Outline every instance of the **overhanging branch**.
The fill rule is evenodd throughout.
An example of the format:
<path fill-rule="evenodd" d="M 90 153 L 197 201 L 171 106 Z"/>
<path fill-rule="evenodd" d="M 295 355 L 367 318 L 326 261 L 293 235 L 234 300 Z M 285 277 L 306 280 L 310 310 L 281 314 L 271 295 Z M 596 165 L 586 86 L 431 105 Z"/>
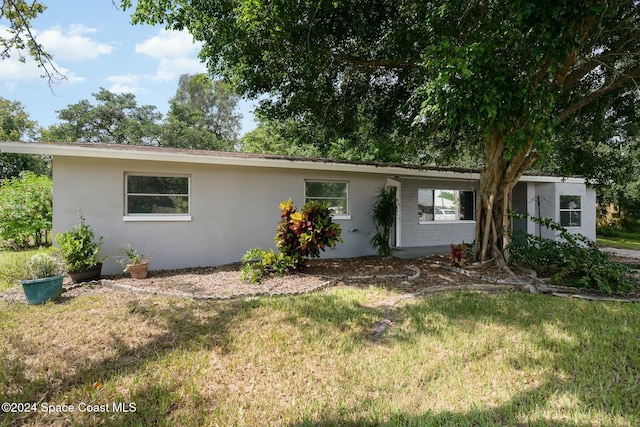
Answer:
<path fill-rule="evenodd" d="M 620 77 L 609 84 L 583 97 L 563 111 L 558 117 L 561 123 L 576 113 L 581 109 L 594 102 L 603 96 L 609 93 L 619 89 L 631 81 L 635 81 L 635 79 L 640 78 L 640 66 L 634 70 L 628 73 L 621 75 Z"/>

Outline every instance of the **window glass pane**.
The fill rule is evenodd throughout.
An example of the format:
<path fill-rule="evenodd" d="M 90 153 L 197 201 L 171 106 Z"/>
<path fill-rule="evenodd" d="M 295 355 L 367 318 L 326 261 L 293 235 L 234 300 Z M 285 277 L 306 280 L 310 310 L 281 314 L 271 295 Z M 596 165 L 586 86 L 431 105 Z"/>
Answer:
<path fill-rule="evenodd" d="M 189 214 L 189 200 L 188 196 L 147 196 L 129 195 L 127 203 L 127 212 L 130 214 Z"/>
<path fill-rule="evenodd" d="M 456 213 L 457 195 L 457 191 L 449 190 L 434 190 L 434 220 L 439 221 L 449 221 L 458 219 Z"/>
<path fill-rule="evenodd" d="M 564 227 L 565 227 L 569 226 L 570 222 L 570 212 L 568 211 L 561 211 L 560 214 L 560 225 Z"/>
<path fill-rule="evenodd" d="M 462 220 L 473 220 L 475 215 L 474 191 L 460 191 L 459 194 L 460 207 L 459 218 Z"/>
<path fill-rule="evenodd" d="M 141 176 L 127 175 L 127 189 L 128 193 L 145 194 L 188 194 L 188 177 L 165 177 Z"/>
<path fill-rule="evenodd" d="M 581 211 L 572 211 L 570 216 L 570 222 L 571 220 L 570 226 L 573 227 L 577 227 L 581 226 Z"/>
<path fill-rule="evenodd" d="M 305 202 L 316 201 L 324 203 L 336 214 L 348 214 L 348 207 L 347 195 L 348 191 L 346 182 L 329 182 L 307 181 L 305 184 Z"/>
<path fill-rule="evenodd" d="M 444 221 L 467 220 L 473 220 L 475 216 L 475 195 L 473 191 L 431 189 L 421 188 L 418 191 L 418 216 L 420 221 Z"/>
<path fill-rule="evenodd" d="M 344 199 L 323 199 L 322 202 L 328 204 L 329 208 L 334 212 L 332 213 L 342 214 L 346 214 L 347 212 L 347 201 Z"/>
<path fill-rule="evenodd" d="M 419 220 L 424 221 L 433 220 L 434 210 L 434 205 L 433 198 L 434 190 L 430 189 L 418 189 L 418 214 Z"/>
<path fill-rule="evenodd" d="M 306 187 L 305 192 L 307 198 L 347 198 L 347 183 L 343 182 L 305 182 Z"/>
<path fill-rule="evenodd" d="M 581 196 L 571 195 L 561 195 L 560 198 L 560 209 L 581 209 Z"/>

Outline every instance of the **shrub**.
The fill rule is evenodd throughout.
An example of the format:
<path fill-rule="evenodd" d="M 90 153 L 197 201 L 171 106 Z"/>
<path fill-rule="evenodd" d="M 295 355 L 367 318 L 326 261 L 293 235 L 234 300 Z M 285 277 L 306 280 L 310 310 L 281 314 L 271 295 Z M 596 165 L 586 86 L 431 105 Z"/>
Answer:
<path fill-rule="evenodd" d="M 326 247 L 333 247 L 338 243 L 342 243 L 340 225 L 332 222 L 331 212 L 327 205 L 316 201 L 306 202 L 301 211 L 297 210 L 290 199 L 280 204 L 281 218 L 274 241 L 281 252 L 292 260 L 296 270 L 300 270 L 306 258 L 311 257 L 316 258 L 320 256 L 320 251 L 324 251 Z"/>
<path fill-rule="evenodd" d="M 530 217 L 532 221 L 557 232 L 559 239 L 553 240 L 522 233 L 514 234 L 508 248 L 510 255 L 510 262 L 524 265 L 540 272 L 547 272 L 551 274 L 551 282 L 555 284 L 590 289 L 597 289 L 608 293 L 632 291 L 638 285 L 631 276 L 629 267 L 623 264 L 611 260 L 608 254 L 600 250 L 594 242 L 582 235 L 570 233 L 567 229 L 549 219 L 544 218 Z M 523 218 L 527 216 L 517 216 Z"/>
<path fill-rule="evenodd" d="M 252 283 L 256 283 L 260 281 L 263 276 L 267 274 L 276 274 L 281 275 L 294 270 L 296 266 L 291 257 L 281 253 L 275 253 L 271 248 L 268 252 L 260 248 L 251 248 L 242 258 L 243 267 L 242 265 L 241 279 L 248 280 Z"/>
<path fill-rule="evenodd" d="M 32 256 L 27 263 L 27 267 L 29 274 L 28 279 L 38 279 L 62 275 L 64 272 L 66 267 L 64 261 L 59 257 L 57 253 L 47 252 L 49 253 L 39 253 Z"/>
<path fill-rule="evenodd" d="M 372 208 L 372 217 L 375 227 L 375 233 L 369 241 L 377 251 L 379 255 L 387 257 L 392 255 L 390 243 L 391 232 L 396 219 L 397 212 L 396 191 L 395 187 L 380 187 L 378 194 L 375 198 Z"/>
<path fill-rule="evenodd" d="M 450 253 L 449 251 L 451 262 L 458 267 L 462 267 L 465 265 L 467 258 L 469 254 L 469 247 L 464 242 L 458 245 L 450 244 Z"/>
<path fill-rule="evenodd" d="M 31 172 L 23 172 L 20 177 L 6 180 L 0 182 L 0 238 L 11 242 L 14 246 L 22 248 L 27 247 L 32 243 L 38 246 L 48 243 L 48 238 L 52 225 L 52 180 L 45 176 L 38 176 Z"/>
<path fill-rule="evenodd" d="M 102 236 L 95 242 L 94 230 L 85 223 L 85 219 L 81 214 L 79 223 L 70 230 L 63 233 L 56 233 L 56 241 L 60 246 L 62 255 L 67 265 L 69 272 L 73 273 L 82 271 L 93 267 L 103 262 L 107 258 L 98 258 L 99 249 L 103 240 Z"/>
<path fill-rule="evenodd" d="M 271 248 L 268 252 L 260 248 L 251 248 L 242 258 L 243 268 L 242 266 L 241 278 L 255 284 L 266 274 L 283 274 L 293 271 L 298 271 L 302 269 L 304 261 L 307 257 L 320 257 L 320 251 L 324 251 L 326 247 L 332 247 L 341 241 L 341 229 L 339 225 L 332 222 L 330 209 L 324 204 L 315 201 L 307 202 L 299 213 L 290 199 L 280 204 L 281 218 L 274 241 L 281 253 L 275 253 Z"/>

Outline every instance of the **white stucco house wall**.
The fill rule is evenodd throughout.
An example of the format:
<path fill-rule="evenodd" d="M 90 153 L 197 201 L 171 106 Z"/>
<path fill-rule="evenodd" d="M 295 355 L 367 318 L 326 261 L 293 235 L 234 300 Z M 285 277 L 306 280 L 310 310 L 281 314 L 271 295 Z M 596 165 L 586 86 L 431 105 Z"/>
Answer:
<path fill-rule="evenodd" d="M 474 238 L 476 201 L 480 175 L 478 170 L 458 168 L 430 167 L 421 168 L 402 165 L 298 158 L 279 156 L 107 144 L 0 142 L 0 152 L 49 155 L 53 158 L 53 232 L 63 232 L 77 224 L 79 208 L 96 235 L 105 238 L 100 253 L 111 257 L 103 267 L 103 274 L 119 273 L 121 269 L 114 259 L 122 243 L 129 243 L 141 252 L 152 255 L 151 270 L 220 265 L 238 261 L 250 247 L 274 248 L 273 238 L 280 216 L 279 203 L 290 198 L 299 208 L 309 199 L 327 200 L 335 210 L 334 221 L 341 225 L 344 243 L 325 251 L 324 257 L 354 257 L 376 254 L 369 242 L 374 228 L 370 213 L 374 197 L 382 186 L 395 186 L 399 208 L 392 245 L 397 248 L 436 247 L 446 248 L 451 243 L 472 242 Z M 515 211 L 550 218 L 565 225 L 572 231 L 595 240 L 596 193 L 581 178 L 534 175 L 524 175 L 513 191 L 513 202 Z M 532 221 L 520 220 L 514 223 L 514 229 L 554 238 L 552 230 L 539 230 Z"/>

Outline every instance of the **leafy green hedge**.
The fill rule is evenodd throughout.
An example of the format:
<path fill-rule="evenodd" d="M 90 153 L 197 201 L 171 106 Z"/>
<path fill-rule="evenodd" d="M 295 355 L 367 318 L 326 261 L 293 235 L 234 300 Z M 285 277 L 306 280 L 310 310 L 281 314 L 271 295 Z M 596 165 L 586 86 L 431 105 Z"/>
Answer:
<path fill-rule="evenodd" d="M 33 245 L 38 246 L 49 243 L 49 237 L 52 226 L 52 180 L 45 176 L 38 176 L 31 172 L 23 172 L 20 177 L 1 181 L 0 186 L 0 238 L 19 248 L 24 248 Z"/>
<path fill-rule="evenodd" d="M 630 268 L 623 264 L 611 260 L 609 255 L 598 248 L 596 243 L 582 235 L 571 233 L 565 228 L 549 219 L 529 216 L 529 218 L 540 225 L 556 232 L 558 236 L 557 241 L 528 234 L 517 233 L 513 235 L 509 246 L 510 262 L 528 267 L 540 272 L 546 272 L 551 274 L 551 280 L 553 284 L 580 288 L 595 289 L 609 293 L 620 292 L 628 292 L 639 286 L 630 273 Z M 520 218 L 526 218 L 527 216 L 516 215 Z"/>

